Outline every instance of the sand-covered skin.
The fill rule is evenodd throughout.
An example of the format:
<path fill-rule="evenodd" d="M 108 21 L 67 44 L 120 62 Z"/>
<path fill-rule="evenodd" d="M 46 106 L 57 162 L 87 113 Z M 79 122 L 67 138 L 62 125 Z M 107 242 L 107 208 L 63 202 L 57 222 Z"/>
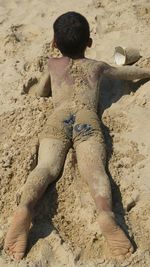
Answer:
<path fill-rule="evenodd" d="M 18 204 L 22 188 L 30 171 L 36 166 L 38 149 L 38 135 L 42 130 L 44 124 L 51 113 L 53 108 L 51 98 L 38 98 L 22 93 L 37 84 L 46 66 L 48 56 L 58 52 L 51 52 L 50 45 L 52 37 L 52 30 L 51 26 L 55 18 L 62 13 L 70 10 L 74 10 L 83 13 L 89 21 L 91 26 L 91 34 L 94 40 L 93 48 L 87 50 L 87 56 L 113 63 L 113 57 L 114 47 L 119 45 L 134 46 L 139 49 L 144 58 L 150 57 L 150 51 L 148 39 L 150 32 L 150 1 L 106 1 L 93 0 L 83 1 L 76 0 L 54 1 L 49 0 L 40 1 L 36 0 L 26 1 L 0 1 L 0 110 L 0 237 L 0 266 L 15 267 L 60 267 L 64 266 L 71 267 L 77 266 L 92 267 L 112 267 L 116 266 L 145 267 L 150 266 L 150 242 L 148 237 L 150 233 L 149 222 L 150 206 L 150 182 L 149 178 L 150 164 L 150 141 L 149 137 L 150 127 L 149 123 L 150 113 L 150 82 L 145 83 L 104 80 L 102 85 L 101 102 L 102 100 L 101 110 L 104 111 L 102 117 L 108 152 L 108 170 L 112 185 L 114 209 L 119 223 L 129 234 L 137 249 L 135 253 L 126 261 L 122 264 L 113 262 L 109 257 L 109 252 L 96 220 L 97 216 L 94 204 L 86 185 L 79 175 L 75 152 L 71 149 L 67 157 L 63 173 L 60 179 L 54 184 L 49 187 L 44 196 L 37 206 L 29 238 L 28 253 L 26 258 L 18 263 L 11 262 L 2 249 L 5 236 L 11 221 L 13 212 Z M 150 60 L 142 58 L 136 65 L 150 67 Z"/>

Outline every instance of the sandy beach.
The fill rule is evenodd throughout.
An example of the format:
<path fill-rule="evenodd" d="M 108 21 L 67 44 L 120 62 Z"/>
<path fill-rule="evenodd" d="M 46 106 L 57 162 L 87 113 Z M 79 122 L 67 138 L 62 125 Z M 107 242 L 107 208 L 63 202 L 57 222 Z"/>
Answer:
<path fill-rule="evenodd" d="M 104 79 L 101 88 L 101 107 L 103 130 L 106 142 L 107 152 L 107 170 L 111 182 L 113 198 L 113 209 L 121 226 L 130 237 L 135 247 L 135 251 L 130 258 L 121 263 L 117 263 L 111 259 L 105 240 L 100 231 L 97 221 L 97 215 L 95 207 L 87 186 L 80 176 L 78 171 L 75 152 L 72 148 L 68 154 L 62 175 L 58 181 L 49 186 L 44 196 L 37 205 L 29 236 L 29 244 L 27 250 L 27 254 L 24 259 L 17 263 L 10 260 L 3 250 L 4 239 L 11 221 L 13 213 L 20 199 L 21 191 L 29 173 L 33 170 L 37 163 L 38 151 L 38 135 L 42 130 L 45 123 L 53 110 L 52 98 L 38 98 L 25 93 L 39 82 L 43 72 L 46 68 L 48 57 L 59 55 L 58 51 L 52 51 L 51 44 L 53 36 L 53 23 L 58 16 L 68 11 L 76 11 L 84 15 L 89 20 L 93 45 L 91 49 L 87 49 L 85 56 L 104 61 L 114 66 L 114 52 L 116 46 L 131 47 L 138 48 L 142 57 L 135 65 L 150 68 L 150 47 L 149 43 L 150 29 L 150 0 L 128 0 L 124 1 L 118 0 L 88 0 L 84 1 L 74 0 L 70 1 L 46 0 L 11 0 L 0 0 L 0 215 L 0 267 L 109 267 L 150 267 L 150 140 L 149 136 L 150 130 L 150 80 L 128 82 L 116 80 Z"/>

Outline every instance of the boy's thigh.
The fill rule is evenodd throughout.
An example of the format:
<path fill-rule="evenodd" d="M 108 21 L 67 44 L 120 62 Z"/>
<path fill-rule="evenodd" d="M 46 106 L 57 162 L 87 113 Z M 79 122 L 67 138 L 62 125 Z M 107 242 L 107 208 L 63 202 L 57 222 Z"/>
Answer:
<path fill-rule="evenodd" d="M 76 149 L 77 159 L 79 168 L 86 171 L 87 169 L 92 171 L 94 169 L 95 171 L 101 169 L 99 168 L 104 168 L 106 161 L 106 151 L 104 142 L 100 142 L 99 138 L 96 137 L 98 136 L 91 136 L 84 141 L 83 141 L 77 144 Z"/>
<path fill-rule="evenodd" d="M 62 168 L 64 164 L 65 159 L 69 149 L 69 143 L 63 142 L 62 140 L 51 138 L 44 138 L 40 140 L 39 152 L 38 157 L 38 165 L 43 166 L 49 168 L 50 172 L 59 173 Z"/>

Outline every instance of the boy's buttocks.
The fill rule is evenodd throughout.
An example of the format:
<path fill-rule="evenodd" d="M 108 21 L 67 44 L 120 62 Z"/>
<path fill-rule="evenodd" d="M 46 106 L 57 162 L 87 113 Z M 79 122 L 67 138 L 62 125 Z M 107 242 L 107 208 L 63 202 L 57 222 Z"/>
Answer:
<path fill-rule="evenodd" d="M 41 135 L 40 134 L 40 139 L 43 138 L 48 138 L 59 139 L 71 146 L 72 145 L 75 147 L 80 143 L 88 139 L 89 138 L 94 136 L 96 138 L 97 142 L 104 143 L 103 140 L 103 136 L 101 130 L 100 121 L 96 113 L 91 110 L 83 109 L 80 110 L 76 112 L 73 112 L 69 109 L 60 109 L 58 110 L 53 112 L 51 116 L 49 118 L 45 126 Z"/>

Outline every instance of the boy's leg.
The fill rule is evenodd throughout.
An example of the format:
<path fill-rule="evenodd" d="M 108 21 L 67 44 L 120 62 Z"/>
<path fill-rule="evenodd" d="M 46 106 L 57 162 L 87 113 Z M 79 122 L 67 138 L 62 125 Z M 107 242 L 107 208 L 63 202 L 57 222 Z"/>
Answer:
<path fill-rule="evenodd" d="M 132 245 L 120 227 L 116 224 L 113 212 L 112 213 L 111 195 L 111 191 L 110 186 L 109 179 L 105 171 L 105 150 L 103 145 L 97 141 L 95 136 L 91 136 L 87 140 L 80 143 L 76 146 L 77 160 L 80 173 L 89 186 L 90 191 L 96 205 L 98 213 L 99 213 L 98 220 L 102 233 L 105 237 L 114 257 L 120 260 L 124 259 L 125 257 L 130 255 L 133 251 Z"/>
<path fill-rule="evenodd" d="M 27 241 L 28 234 L 31 221 L 32 210 L 39 199 L 45 191 L 48 185 L 56 179 L 60 173 L 63 167 L 65 159 L 67 153 L 69 148 L 69 144 L 65 144 L 63 141 L 49 138 L 44 138 L 46 139 L 41 140 L 39 150 L 38 164 L 36 168 L 31 172 L 23 189 L 23 193 L 21 199 L 20 204 L 13 218 L 12 223 L 6 237 L 5 242 L 4 248 L 9 255 L 16 259 L 21 259 L 24 255 L 26 249 Z"/>

